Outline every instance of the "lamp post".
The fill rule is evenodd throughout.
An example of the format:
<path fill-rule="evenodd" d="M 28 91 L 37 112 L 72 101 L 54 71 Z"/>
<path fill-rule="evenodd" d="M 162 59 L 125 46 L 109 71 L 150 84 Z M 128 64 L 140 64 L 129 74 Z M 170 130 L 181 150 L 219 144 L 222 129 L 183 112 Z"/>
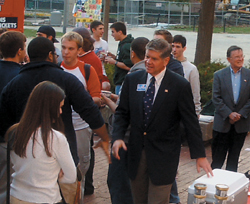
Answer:
<path fill-rule="evenodd" d="M 50 11 L 51 13 L 53 9 L 52 8 L 52 0 L 50 0 Z"/>
<path fill-rule="evenodd" d="M 64 11 L 63 26 L 63 33 L 66 33 L 66 29 L 68 22 L 68 17 L 67 19 L 68 13 L 68 0 L 64 0 Z"/>

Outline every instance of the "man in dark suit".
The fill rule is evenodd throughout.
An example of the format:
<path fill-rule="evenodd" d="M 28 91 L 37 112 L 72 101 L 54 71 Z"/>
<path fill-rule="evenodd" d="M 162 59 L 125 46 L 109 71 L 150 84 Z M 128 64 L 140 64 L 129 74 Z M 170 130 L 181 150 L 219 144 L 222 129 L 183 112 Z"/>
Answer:
<path fill-rule="evenodd" d="M 191 158 L 197 159 L 197 169 L 199 173 L 201 167 L 206 171 L 208 175 L 213 173 L 206 158 L 202 140 L 201 132 L 195 111 L 190 83 L 182 77 L 165 68 L 170 59 L 171 47 L 165 40 L 159 39 L 154 39 L 147 44 L 146 49 L 146 71 L 140 71 L 127 75 L 124 82 L 120 98 L 120 102 L 116 110 L 113 133 L 113 137 L 114 141 L 112 149 L 113 155 L 118 159 L 120 158 L 118 154 L 120 147 L 128 151 L 128 173 L 131 180 L 132 191 L 135 204 L 150 203 L 169 203 L 169 197 L 171 186 L 175 179 L 176 173 L 178 167 L 181 144 L 181 139 L 179 133 L 180 120 L 182 120 L 187 132 L 187 137 L 190 149 Z M 131 131 L 127 147 L 123 141 L 124 135 L 129 124 L 131 124 Z"/>
<path fill-rule="evenodd" d="M 237 172 L 239 155 L 249 129 L 250 121 L 249 112 L 250 114 L 250 70 L 243 67 L 244 59 L 243 52 L 241 48 L 237 46 L 230 46 L 227 51 L 227 59 L 230 64 L 230 66 L 218 71 L 214 74 L 213 91 L 213 103 L 215 107 L 214 125 L 213 130 L 212 157 L 213 160 L 211 164 L 212 168 L 221 168 L 225 160 L 227 154 L 228 154 L 226 168 L 228 170 Z"/>

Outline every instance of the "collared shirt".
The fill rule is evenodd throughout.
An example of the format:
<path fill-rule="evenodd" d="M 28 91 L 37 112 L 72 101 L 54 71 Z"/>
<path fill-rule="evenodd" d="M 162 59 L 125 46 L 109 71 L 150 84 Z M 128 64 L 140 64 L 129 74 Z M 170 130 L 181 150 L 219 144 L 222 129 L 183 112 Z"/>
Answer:
<path fill-rule="evenodd" d="M 154 101 L 157 94 L 162 81 L 163 77 L 165 74 L 166 68 L 163 69 L 165 70 L 163 70 L 158 74 L 155 76 L 155 88 Z M 152 75 L 148 73 L 146 84 L 146 87 L 148 88 L 149 85 L 151 81 L 152 76 L 153 77 Z M 146 88 L 146 92 L 147 90 Z"/>
<path fill-rule="evenodd" d="M 236 104 L 239 98 L 241 83 L 241 68 L 235 73 L 231 67 L 230 65 L 231 75 L 232 87 L 234 99 L 234 103 Z"/>

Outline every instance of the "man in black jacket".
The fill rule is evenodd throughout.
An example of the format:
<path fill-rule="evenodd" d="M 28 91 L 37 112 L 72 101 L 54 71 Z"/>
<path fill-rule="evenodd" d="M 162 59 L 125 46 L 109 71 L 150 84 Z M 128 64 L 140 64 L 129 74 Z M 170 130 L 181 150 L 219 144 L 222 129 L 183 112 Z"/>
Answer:
<path fill-rule="evenodd" d="M 10 126 L 19 121 L 30 93 L 37 84 L 45 80 L 53 82 L 60 86 L 65 92 L 66 96 L 63 108 L 62 109 L 62 117 L 65 128 L 65 134 L 69 143 L 72 156 L 76 165 L 78 164 L 79 160 L 77 154 L 76 138 L 72 122 L 72 111 L 71 107 L 86 121 L 87 121 L 92 130 L 103 139 L 102 146 L 107 155 L 109 154 L 108 147 L 109 149 L 109 140 L 105 125 L 99 110 L 97 106 L 94 103 L 91 97 L 84 88 L 81 82 L 74 76 L 62 70 L 56 63 L 57 62 L 55 50 L 53 43 L 48 39 L 41 37 L 37 37 L 30 42 L 28 48 L 28 52 L 31 62 L 25 65 L 20 72 L 18 76 L 14 79 L 3 89 L 0 102 L 0 136 L 3 137 L 6 131 Z"/>
<path fill-rule="evenodd" d="M 0 38 L 0 50 L 2 57 L 3 55 L 3 60 L 0 60 L 0 93 L 1 93 L 3 89 L 9 81 L 11 81 L 19 72 L 21 67 L 19 63 L 23 62 L 24 59 L 26 54 L 26 37 L 20 32 L 10 31 L 2 34 Z M 6 142 L 5 144 L 3 138 L 0 137 L 0 172 L 0 204 L 1 204 L 5 203 L 6 191 L 6 155 Z"/>
<path fill-rule="evenodd" d="M 140 203 L 169 203 L 170 190 L 175 178 L 178 165 L 181 146 L 181 137 L 178 133 L 181 119 L 186 129 L 191 158 L 196 159 L 198 173 L 201 167 L 212 176 L 212 170 L 205 156 L 205 151 L 202 141 L 202 136 L 194 107 L 193 99 L 190 85 L 188 81 L 179 75 L 174 73 L 166 68 L 170 58 L 171 46 L 165 41 L 161 39 L 154 39 L 146 45 L 146 71 L 135 72 L 130 74 L 125 78 L 120 97 L 120 101 L 115 113 L 112 138 L 114 142 L 112 149 L 112 153 L 115 158 L 120 159 L 119 148 L 127 149 L 128 172 L 131 183 L 132 192 L 135 204 Z M 123 140 L 127 128 L 130 123 L 131 129 L 127 147 Z"/>

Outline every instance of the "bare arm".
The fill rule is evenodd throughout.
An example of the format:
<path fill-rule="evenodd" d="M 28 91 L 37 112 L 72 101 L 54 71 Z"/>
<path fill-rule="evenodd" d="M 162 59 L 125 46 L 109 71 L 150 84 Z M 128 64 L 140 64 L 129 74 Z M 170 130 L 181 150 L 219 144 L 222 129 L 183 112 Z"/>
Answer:
<path fill-rule="evenodd" d="M 101 145 L 105 153 L 108 158 L 108 160 L 110 160 L 109 147 L 109 136 L 107 131 L 106 126 L 104 123 L 102 127 L 101 125 L 101 127 L 97 129 L 93 129 L 93 133 L 94 131 L 102 140 Z"/>
<path fill-rule="evenodd" d="M 113 113 L 115 113 L 116 107 L 117 109 L 117 104 L 113 101 L 107 97 L 106 98 L 105 94 L 101 94 L 103 103 L 104 103 L 109 106 Z"/>

